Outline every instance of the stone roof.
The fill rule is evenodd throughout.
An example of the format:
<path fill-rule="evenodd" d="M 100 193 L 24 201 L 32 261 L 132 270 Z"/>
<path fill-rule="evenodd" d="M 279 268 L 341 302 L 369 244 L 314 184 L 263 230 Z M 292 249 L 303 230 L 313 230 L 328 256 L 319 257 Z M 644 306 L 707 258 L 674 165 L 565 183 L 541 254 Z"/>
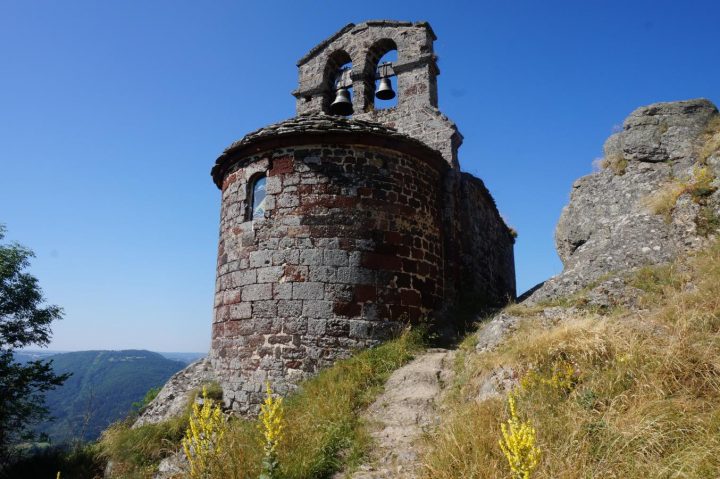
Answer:
<path fill-rule="evenodd" d="M 307 143 L 309 138 L 313 141 L 336 141 L 345 142 L 352 137 L 358 143 L 392 148 L 407 152 L 419 153 L 424 157 L 441 166 L 447 164 L 439 152 L 421 141 L 401 133 L 395 129 L 375 122 L 323 114 L 301 115 L 255 130 L 229 146 L 217 159 L 210 173 L 216 185 L 221 186 L 226 169 L 239 154 L 262 151 L 264 145 L 276 146 L 282 143 L 286 146 Z"/>

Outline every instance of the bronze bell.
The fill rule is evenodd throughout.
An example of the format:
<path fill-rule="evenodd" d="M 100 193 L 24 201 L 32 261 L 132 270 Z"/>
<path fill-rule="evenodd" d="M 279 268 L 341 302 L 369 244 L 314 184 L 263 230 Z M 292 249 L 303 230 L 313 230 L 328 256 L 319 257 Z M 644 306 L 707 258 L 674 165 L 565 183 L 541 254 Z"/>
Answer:
<path fill-rule="evenodd" d="M 396 95 L 392 88 L 391 80 L 387 77 L 380 78 L 380 83 L 375 95 L 378 99 L 385 100 L 389 100 L 394 99 Z"/>
<path fill-rule="evenodd" d="M 348 116 L 353 113 L 353 109 L 351 100 L 350 93 L 346 88 L 341 87 L 337 91 L 335 99 L 330 106 L 330 113 L 334 115 Z"/>

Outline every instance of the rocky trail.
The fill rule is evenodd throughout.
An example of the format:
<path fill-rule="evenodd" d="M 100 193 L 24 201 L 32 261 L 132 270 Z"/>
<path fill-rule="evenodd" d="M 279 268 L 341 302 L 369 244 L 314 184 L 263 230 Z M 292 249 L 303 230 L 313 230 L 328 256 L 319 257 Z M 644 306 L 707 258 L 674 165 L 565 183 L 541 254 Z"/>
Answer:
<path fill-rule="evenodd" d="M 443 349 L 430 349 L 393 373 L 386 383 L 384 391 L 368 409 L 364 415 L 369 424 L 374 442 L 372 449 L 365 463 L 352 473 L 343 472 L 335 475 L 335 479 L 413 479 L 419 476 L 419 441 L 424 433 L 437 425 L 439 418 L 439 406 L 442 395 L 452 378 L 452 367 L 455 351 Z"/>

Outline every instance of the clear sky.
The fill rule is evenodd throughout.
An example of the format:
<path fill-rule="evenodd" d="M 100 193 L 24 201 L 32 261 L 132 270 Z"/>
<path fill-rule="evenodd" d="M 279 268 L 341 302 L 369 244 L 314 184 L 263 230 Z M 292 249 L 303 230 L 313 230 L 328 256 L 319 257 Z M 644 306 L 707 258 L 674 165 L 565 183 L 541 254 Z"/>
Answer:
<path fill-rule="evenodd" d="M 223 148 L 250 131 L 294 115 L 295 62 L 313 46 L 348 23 L 381 18 L 430 21 L 438 37 L 440 109 L 458 124 L 466 140 L 459 153 L 463 168 L 485 180 L 506 220 L 520 232 L 515 251 L 519 293 L 561 270 L 554 248 L 552 232 L 575 179 L 592 171 L 592 161 L 602 154 L 602 143 L 634 108 L 654 102 L 704 97 L 720 104 L 720 1 L 690 1 L 536 1 L 392 1 L 330 2 L 325 0 L 287 1 L 79 1 L 0 0 L 0 221 L 8 227 L 8 237 L 33 249 L 38 254 L 31 267 L 50 301 L 65 308 L 65 318 L 54 325 L 53 350 L 144 348 L 162 351 L 206 351 L 209 345 L 220 194 L 209 178 L 210 167 Z"/>

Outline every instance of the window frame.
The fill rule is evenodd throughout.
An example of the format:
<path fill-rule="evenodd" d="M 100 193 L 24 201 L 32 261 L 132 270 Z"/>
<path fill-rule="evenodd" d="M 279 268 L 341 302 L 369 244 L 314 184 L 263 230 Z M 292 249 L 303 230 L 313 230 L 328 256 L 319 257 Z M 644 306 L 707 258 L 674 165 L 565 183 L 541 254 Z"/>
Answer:
<path fill-rule="evenodd" d="M 265 189 L 267 188 L 267 172 L 263 171 L 264 172 L 259 172 L 253 175 L 248 182 L 247 189 L 245 215 L 245 221 L 253 221 L 264 218 L 265 209 L 263 209 L 263 217 L 255 217 L 255 207 L 256 187 L 259 181 L 265 180 Z M 267 197 L 267 192 L 265 191 L 265 196 L 263 200 Z"/>

